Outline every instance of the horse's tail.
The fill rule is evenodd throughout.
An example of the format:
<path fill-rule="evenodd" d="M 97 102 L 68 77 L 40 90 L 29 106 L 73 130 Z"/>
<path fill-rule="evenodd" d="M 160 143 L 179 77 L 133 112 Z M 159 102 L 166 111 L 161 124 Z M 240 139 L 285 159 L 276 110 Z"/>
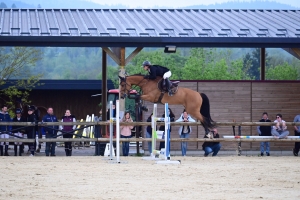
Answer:
<path fill-rule="evenodd" d="M 212 129 L 213 128 L 216 126 L 214 121 L 212 119 L 210 115 L 210 105 L 208 97 L 203 93 L 200 93 L 200 94 L 202 98 L 202 104 L 200 109 L 200 113 L 203 117 L 203 126 L 205 129 L 208 128 Z"/>

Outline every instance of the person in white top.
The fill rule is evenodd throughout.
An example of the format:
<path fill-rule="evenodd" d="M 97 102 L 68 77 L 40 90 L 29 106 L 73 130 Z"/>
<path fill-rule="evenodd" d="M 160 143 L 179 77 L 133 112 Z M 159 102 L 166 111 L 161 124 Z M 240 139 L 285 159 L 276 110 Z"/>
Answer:
<path fill-rule="evenodd" d="M 277 138 L 281 139 L 286 138 L 289 134 L 289 130 L 288 132 L 286 124 L 284 120 L 282 120 L 282 116 L 281 114 L 277 114 L 276 116 L 276 120 L 274 121 L 276 124 L 277 125 L 273 126 L 272 132 L 271 132 L 274 137 Z"/>
<path fill-rule="evenodd" d="M 181 125 L 178 131 L 180 138 L 189 138 L 192 131 L 192 130 L 191 126 L 185 125 Z M 195 122 L 195 120 L 184 110 L 181 116 L 175 121 L 178 122 Z M 182 156 L 186 156 L 187 148 L 187 142 L 181 142 L 181 144 Z"/>

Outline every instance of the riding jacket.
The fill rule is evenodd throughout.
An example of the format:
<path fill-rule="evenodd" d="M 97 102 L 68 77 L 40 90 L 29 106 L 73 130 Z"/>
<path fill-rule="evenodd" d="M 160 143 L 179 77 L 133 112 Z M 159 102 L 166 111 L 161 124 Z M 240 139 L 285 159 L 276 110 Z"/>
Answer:
<path fill-rule="evenodd" d="M 163 77 L 163 76 L 166 72 L 171 71 L 167 68 L 162 66 L 156 65 L 153 65 L 149 66 L 149 71 L 148 69 L 149 75 L 146 75 L 145 78 L 148 78 L 153 80 L 157 78 L 157 76 Z"/>

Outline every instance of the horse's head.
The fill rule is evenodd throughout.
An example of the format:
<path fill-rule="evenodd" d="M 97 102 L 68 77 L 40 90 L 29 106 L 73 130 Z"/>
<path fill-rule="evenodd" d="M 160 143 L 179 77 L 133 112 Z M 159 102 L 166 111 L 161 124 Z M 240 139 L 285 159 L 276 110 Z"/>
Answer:
<path fill-rule="evenodd" d="M 126 82 L 126 77 L 123 77 L 119 76 L 120 80 L 120 96 L 123 100 L 125 98 L 129 95 L 131 88 L 131 84 Z"/>

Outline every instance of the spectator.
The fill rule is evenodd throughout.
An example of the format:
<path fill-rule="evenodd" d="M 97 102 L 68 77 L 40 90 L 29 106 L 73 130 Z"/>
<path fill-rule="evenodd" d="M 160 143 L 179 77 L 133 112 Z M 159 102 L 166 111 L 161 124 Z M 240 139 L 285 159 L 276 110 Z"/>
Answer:
<path fill-rule="evenodd" d="M 33 106 L 29 106 L 28 111 L 28 113 L 26 121 L 29 122 L 35 123 L 37 118 L 36 117 L 34 113 L 35 108 Z M 36 133 L 36 126 L 29 126 L 26 128 L 27 138 L 30 139 L 35 139 Z M 34 156 L 35 154 L 35 142 L 31 143 L 29 143 L 28 146 L 30 152 L 30 156 Z"/>
<path fill-rule="evenodd" d="M 57 126 L 45 126 L 44 129 L 46 136 L 46 138 L 56 138 L 57 136 L 57 131 L 59 127 Z M 53 108 L 51 107 L 50 106 L 47 110 L 47 114 L 43 117 L 42 122 L 58 122 L 57 118 L 53 113 Z M 51 149 L 51 156 L 56 156 L 55 154 L 55 150 L 56 142 L 46 142 L 46 148 L 45 152 L 46 156 L 49 156 Z"/>
<path fill-rule="evenodd" d="M 12 131 L 17 138 L 23 138 L 24 133 L 25 129 L 25 127 L 15 126 L 12 129 Z M 20 108 L 17 108 L 15 111 L 16 117 L 14 117 L 12 121 L 15 122 L 26 122 L 26 118 L 25 120 L 21 115 L 22 112 Z M 22 152 L 24 144 L 21 142 L 15 142 L 14 145 L 14 156 L 17 156 L 18 147 L 19 145 L 19 156 L 22 156 Z"/>
<path fill-rule="evenodd" d="M 169 107 L 168 110 L 168 114 L 170 118 L 170 122 L 174 122 L 175 120 L 175 116 L 171 109 Z M 165 142 L 160 142 L 160 144 L 159 149 L 162 150 L 160 149 L 165 148 Z M 163 124 L 161 127 L 160 125 L 159 131 L 165 131 L 165 127 Z M 165 132 L 163 135 L 163 140 L 166 134 Z M 165 118 L 165 114 L 164 115 L 163 113 L 162 118 Z M 171 130 L 172 130 L 170 125 L 170 133 L 171 135 Z"/>
<path fill-rule="evenodd" d="M 216 156 L 218 153 L 221 147 L 221 144 L 218 142 L 204 142 L 202 146 L 204 151 L 205 151 L 204 156 L 206 157 L 211 153 L 213 153 L 212 156 Z M 211 137 L 215 138 L 219 138 L 218 130 L 215 127 L 211 132 L 211 133 Z M 205 135 L 204 138 L 209 138 L 208 135 L 209 134 L 210 134 L 210 133 L 209 133 Z"/>
<path fill-rule="evenodd" d="M 95 138 L 100 138 L 102 137 L 101 132 L 101 125 L 96 125 L 95 128 Z M 94 122 L 101 122 L 102 120 L 102 108 L 99 112 L 99 117 L 97 116 L 94 117 Z"/>
<path fill-rule="evenodd" d="M 152 126 L 150 125 L 148 125 L 146 129 L 146 138 L 152 138 Z M 146 142 L 148 143 L 148 149 L 151 156 L 152 150 L 152 142 L 150 141 Z M 148 118 L 147 117 L 147 122 L 151 122 L 152 120 L 153 113 L 152 112 Z"/>
<path fill-rule="evenodd" d="M 61 125 L 60 128 L 64 133 L 63 134 L 63 138 L 73 138 L 73 134 L 75 129 L 76 129 L 76 125 L 64 126 Z M 72 113 L 68 109 L 65 111 L 65 115 L 62 118 L 61 122 L 76 122 L 75 116 L 70 114 Z M 72 142 L 65 142 L 65 150 L 66 156 L 71 156 L 72 154 Z"/>
<path fill-rule="evenodd" d="M 7 110 L 8 110 L 6 105 L 3 105 L 1 108 L 0 117 L 0 121 L 3 122 L 11 122 L 11 119 L 9 115 Z M 7 133 L 11 130 L 11 126 L 6 125 L 2 125 L 1 127 L 0 125 L 0 138 L 9 138 L 9 135 Z M 9 142 L 1 142 L 0 145 L 0 153 L 2 157 L 3 155 L 3 145 L 5 145 L 5 151 L 4 156 L 9 156 L 8 151 Z"/>
<path fill-rule="evenodd" d="M 181 125 L 178 131 L 180 138 L 189 138 L 192 131 L 192 130 L 191 126 L 185 125 Z M 177 122 L 195 122 L 195 120 L 184 110 L 182 114 L 178 120 L 175 121 Z M 181 142 L 181 146 L 182 156 L 186 156 L 187 146 L 187 142 Z"/>
<path fill-rule="evenodd" d="M 271 131 L 272 131 L 272 127 L 270 126 L 257 126 L 257 131 L 260 136 L 272 136 Z M 261 142 L 260 145 L 261 156 L 265 155 L 264 154 L 265 149 L 266 151 L 266 155 L 269 156 L 270 156 L 270 142 Z M 258 121 L 261 122 L 270 122 L 272 121 L 268 119 L 268 113 L 266 112 L 264 112 L 262 116 L 262 119 Z M 265 148 L 266 146 L 266 150 Z"/>
<path fill-rule="evenodd" d="M 120 126 L 121 131 L 120 134 L 121 134 L 121 138 L 131 138 L 131 129 L 133 129 L 133 126 L 127 125 L 129 126 Z M 129 154 L 129 142 L 122 142 L 122 146 L 123 156 L 128 156 Z M 130 115 L 130 112 L 126 111 L 123 117 L 121 122 L 133 122 L 133 121 Z"/>
<path fill-rule="evenodd" d="M 299 151 L 300 147 L 300 142 L 295 142 L 295 145 L 293 151 L 294 156 L 298 156 Z M 295 136 L 300 136 L 300 126 L 298 125 L 299 126 L 294 126 L 295 132 L 294 130 Z M 300 114 L 296 116 L 295 115 L 294 122 L 300 122 Z"/>
<path fill-rule="evenodd" d="M 281 139 L 286 138 L 289 134 L 289 130 L 288 132 L 287 127 L 284 120 L 282 120 L 282 116 L 281 114 L 277 114 L 276 116 L 276 120 L 273 122 L 277 124 L 273 127 L 273 128 L 271 132 L 274 137 L 277 138 Z"/>

